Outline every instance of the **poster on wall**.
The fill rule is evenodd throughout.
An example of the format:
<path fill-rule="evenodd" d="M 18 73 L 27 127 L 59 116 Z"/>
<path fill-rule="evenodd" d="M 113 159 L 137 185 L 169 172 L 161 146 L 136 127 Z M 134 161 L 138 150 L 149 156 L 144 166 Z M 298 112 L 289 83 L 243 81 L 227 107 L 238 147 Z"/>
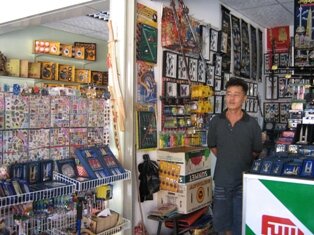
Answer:
<path fill-rule="evenodd" d="M 251 43 L 250 58 L 251 64 L 250 62 L 251 70 L 251 74 L 250 76 L 252 80 L 257 80 L 257 41 L 256 28 L 251 25 L 250 26 L 250 32 L 251 38 L 250 36 Z"/>
<path fill-rule="evenodd" d="M 312 25 L 313 25 L 313 13 L 312 13 L 314 9 L 313 0 L 305 1 L 295 1 L 294 16 L 294 50 L 295 59 L 294 57 L 295 66 L 310 66 L 314 64 L 314 49 L 313 45 L 314 41 L 314 33 Z"/>
<path fill-rule="evenodd" d="M 289 26 L 277 26 L 279 27 L 269 28 L 267 30 L 267 52 L 271 52 L 275 53 L 282 52 L 286 52 L 289 50 L 290 44 L 290 33 Z"/>
<path fill-rule="evenodd" d="M 231 54 L 231 27 L 230 14 L 230 10 L 226 8 L 223 6 L 221 6 L 222 21 L 221 24 L 221 52 L 223 53 L 222 58 L 223 63 L 222 64 L 222 71 L 226 72 L 230 72 Z"/>
<path fill-rule="evenodd" d="M 156 116 L 155 112 L 145 111 L 138 111 L 137 114 L 137 125 L 138 129 L 137 133 L 138 133 L 137 139 L 137 143 L 138 149 L 142 149 L 155 148 L 157 147 L 157 131 L 156 120 Z"/>
<path fill-rule="evenodd" d="M 241 19 L 241 73 L 240 71 L 241 76 L 245 78 L 249 78 L 250 76 L 250 43 L 249 32 L 248 23 Z"/>
<path fill-rule="evenodd" d="M 137 23 L 141 23 L 144 24 L 151 26 L 155 28 L 157 28 L 157 11 L 142 4 L 138 3 L 137 4 Z"/>
<path fill-rule="evenodd" d="M 157 41 L 158 39 L 157 28 L 152 27 L 144 24 L 139 23 L 137 24 L 136 45 L 136 56 L 137 60 L 140 60 L 156 64 L 157 62 Z"/>
<path fill-rule="evenodd" d="M 142 105 L 147 104 L 153 104 L 157 102 L 157 86 L 155 81 L 154 74 L 153 66 L 144 62 L 140 61 L 137 61 L 137 103 Z"/>
<path fill-rule="evenodd" d="M 232 25 L 232 37 L 233 63 L 233 74 L 239 76 L 241 75 L 241 39 L 240 22 L 239 18 L 236 17 L 232 15 L 231 17 Z"/>
<path fill-rule="evenodd" d="M 144 5 L 137 3 L 137 22 L 136 45 L 137 50 L 136 55 L 137 60 L 146 61 L 152 63 L 157 63 L 157 41 L 158 36 L 157 31 L 157 11 L 154 10 Z"/>

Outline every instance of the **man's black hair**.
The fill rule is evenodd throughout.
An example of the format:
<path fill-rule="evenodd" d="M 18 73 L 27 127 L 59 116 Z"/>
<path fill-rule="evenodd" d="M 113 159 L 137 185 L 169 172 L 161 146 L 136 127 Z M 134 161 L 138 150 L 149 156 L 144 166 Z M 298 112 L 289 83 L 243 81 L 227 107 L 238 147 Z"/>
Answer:
<path fill-rule="evenodd" d="M 247 84 L 243 79 L 237 78 L 230 78 L 228 82 L 226 84 L 226 89 L 228 89 L 228 87 L 235 86 L 241 86 L 245 94 L 247 94 L 248 89 L 248 85 Z"/>

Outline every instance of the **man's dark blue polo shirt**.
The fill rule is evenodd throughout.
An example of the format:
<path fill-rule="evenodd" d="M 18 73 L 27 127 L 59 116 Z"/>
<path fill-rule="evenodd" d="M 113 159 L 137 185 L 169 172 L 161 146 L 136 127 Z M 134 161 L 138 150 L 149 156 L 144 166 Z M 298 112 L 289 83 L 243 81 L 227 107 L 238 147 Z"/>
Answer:
<path fill-rule="evenodd" d="M 262 151 L 261 129 L 256 120 L 245 112 L 242 118 L 232 127 L 231 124 L 226 117 L 226 111 L 223 113 L 213 117 L 209 124 L 208 137 L 208 144 L 209 148 L 217 147 L 217 159 L 214 176 L 215 185 L 225 187 L 234 186 L 242 184 L 242 173 L 249 170 L 254 158 L 252 152 L 258 153 Z"/>

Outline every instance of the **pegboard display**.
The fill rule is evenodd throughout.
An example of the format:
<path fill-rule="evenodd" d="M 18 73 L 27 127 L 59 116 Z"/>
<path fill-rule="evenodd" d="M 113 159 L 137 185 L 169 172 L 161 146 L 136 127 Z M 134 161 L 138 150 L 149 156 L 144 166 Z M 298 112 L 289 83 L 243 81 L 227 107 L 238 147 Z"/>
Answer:
<path fill-rule="evenodd" d="M 161 148 L 178 146 L 183 145 L 206 145 L 206 126 L 208 115 L 213 114 L 213 104 L 210 98 L 213 94 L 213 88 L 207 85 L 206 86 L 208 77 L 206 73 L 206 69 L 207 63 L 195 57 L 189 56 L 184 57 L 182 54 L 168 50 L 163 51 L 163 75 L 161 96 L 162 108 L 162 113 L 161 117 L 162 129 L 160 133 L 160 141 L 159 143 Z"/>

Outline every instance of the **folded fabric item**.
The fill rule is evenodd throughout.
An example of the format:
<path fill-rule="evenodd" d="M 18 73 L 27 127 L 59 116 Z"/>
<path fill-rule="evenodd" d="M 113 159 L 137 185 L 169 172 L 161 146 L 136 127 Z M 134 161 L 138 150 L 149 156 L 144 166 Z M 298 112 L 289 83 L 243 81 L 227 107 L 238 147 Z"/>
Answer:
<path fill-rule="evenodd" d="M 181 216 L 183 217 L 177 217 L 177 218 L 172 220 L 168 220 L 165 222 L 165 226 L 169 228 L 173 228 L 176 221 L 178 227 L 185 228 L 183 227 L 188 227 L 192 225 L 194 223 L 203 215 L 208 211 L 208 206 L 207 206 L 189 214 L 183 215 Z"/>

